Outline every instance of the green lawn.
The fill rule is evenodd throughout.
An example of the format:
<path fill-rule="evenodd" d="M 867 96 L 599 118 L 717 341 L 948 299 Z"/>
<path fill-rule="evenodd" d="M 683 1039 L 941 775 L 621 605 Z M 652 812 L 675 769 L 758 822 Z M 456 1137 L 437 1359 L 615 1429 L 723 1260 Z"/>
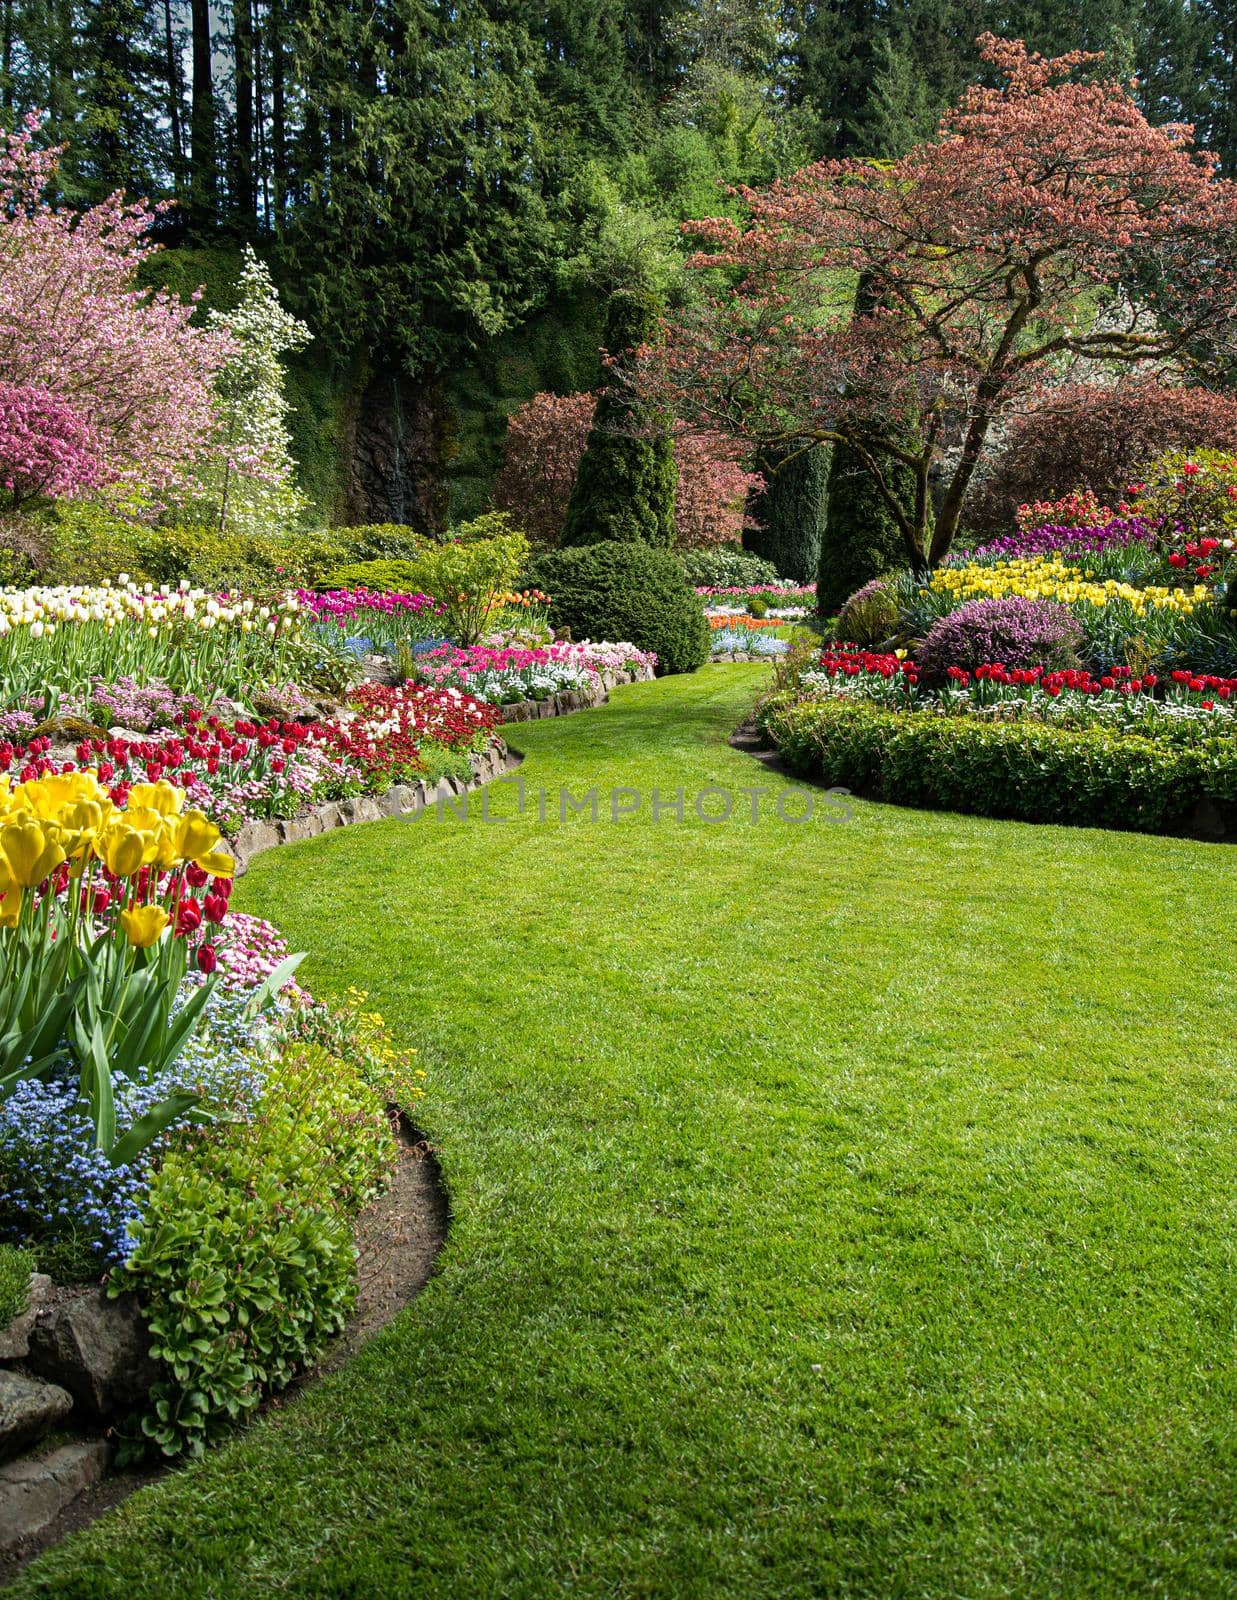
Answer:
<path fill-rule="evenodd" d="M 60 1596 L 687 1597 L 1220 1597 L 1234 1594 L 1234 1129 L 1230 851 L 1191 842 L 996 823 L 858 804 L 849 824 L 619 822 L 391 823 L 352 829 L 260 859 L 236 897 L 314 953 L 302 971 L 319 993 L 362 983 L 402 1036 L 424 1043 L 432 1067 L 426 1117 L 442 1156 L 454 1217 L 439 1276 L 354 1362 L 196 1467 L 143 1492 L 31 1569 L 14 1592 Z M 619 692 L 608 709 L 516 729 L 530 786 L 781 784 L 727 744 L 766 669 L 720 667 Z M 491 811 L 513 811 L 514 789 L 498 789 Z"/>

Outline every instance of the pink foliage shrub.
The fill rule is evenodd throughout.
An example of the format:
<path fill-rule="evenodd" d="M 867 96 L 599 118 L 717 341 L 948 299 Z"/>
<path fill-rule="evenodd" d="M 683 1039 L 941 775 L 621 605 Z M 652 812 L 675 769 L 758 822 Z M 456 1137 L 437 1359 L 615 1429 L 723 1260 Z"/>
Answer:
<path fill-rule="evenodd" d="M 509 418 L 502 465 L 493 489 L 496 507 L 512 514 L 536 544 L 557 545 L 580 460 L 585 450 L 596 406 L 596 396 L 586 392 L 563 397 L 542 393 L 522 405 Z M 761 483 L 759 476 L 743 470 L 723 434 L 693 434 L 676 440 L 675 454 L 678 471 L 675 518 L 677 544 L 684 548 L 697 548 L 739 538 L 746 523 L 745 508 L 748 494 Z"/>
<path fill-rule="evenodd" d="M 43 389 L 0 381 L 0 484 L 11 496 L 11 505 L 15 510 L 31 499 L 59 496 L 69 497 L 98 488 L 105 477 L 94 430 L 70 405 Z"/>

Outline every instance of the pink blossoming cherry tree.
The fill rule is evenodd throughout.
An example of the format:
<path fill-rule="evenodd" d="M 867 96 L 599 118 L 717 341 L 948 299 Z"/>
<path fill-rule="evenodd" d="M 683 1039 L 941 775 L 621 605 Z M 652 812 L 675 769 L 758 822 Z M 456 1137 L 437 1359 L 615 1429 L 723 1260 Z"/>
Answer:
<path fill-rule="evenodd" d="M 193 307 L 167 292 L 138 287 L 137 272 L 156 248 L 149 234 L 157 210 L 117 194 L 81 214 L 53 206 L 47 194 L 58 167 L 58 150 L 36 147 L 37 118 L 31 115 L 19 130 L 0 136 L 0 381 L 9 387 L 6 422 L 17 457 L 0 459 L 0 475 L 58 493 L 103 480 L 157 492 L 182 482 L 189 467 L 209 452 L 216 426 L 212 402 L 212 380 L 231 350 L 227 334 L 192 326 Z M 28 435 L 40 415 L 48 430 L 38 466 L 32 455 L 29 472 L 22 468 L 18 435 Z M 60 455 L 60 473 L 46 473 L 52 455 Z M 61 404 L 56 414 L 45 409 L 51 397 Z"/>

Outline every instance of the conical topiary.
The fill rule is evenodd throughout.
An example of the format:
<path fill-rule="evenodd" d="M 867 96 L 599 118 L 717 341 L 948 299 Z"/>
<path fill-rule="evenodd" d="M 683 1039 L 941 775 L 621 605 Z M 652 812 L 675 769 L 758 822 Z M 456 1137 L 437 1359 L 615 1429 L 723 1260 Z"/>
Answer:
<path fill-rule="evenodd" d="M 805 584 L 816 580 L 826 513 L 829 476 L 829 452 L 826 446 L 797 444 L 761 451 L 755 468 L 764 478 L 764 488 L 754 491 L 748 501 L 748 524 L 743 533 L 743 547 L 774 565 L 780 576 Z"/>
<path fill-rule="evenodd" d="M 677 472 L 670 429 L 660 429 L 618 373 L 602 393 L 571 494 L 560 540 L 561 546 L 579 546 L 608 541 L 639 541 L 668 548 L 673 542 Z M 605 338 L 607 351 L 618 359 L 655 336 L 660 316 L 657 298 L 646 291 L 626 290 L 612 294 L 608 309 Z"/>

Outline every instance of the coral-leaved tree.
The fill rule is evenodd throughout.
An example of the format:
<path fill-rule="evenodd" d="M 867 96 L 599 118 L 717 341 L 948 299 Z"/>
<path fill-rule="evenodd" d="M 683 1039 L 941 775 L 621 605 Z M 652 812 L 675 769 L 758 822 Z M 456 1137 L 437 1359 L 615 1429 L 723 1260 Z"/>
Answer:
<path fill-rule="evenodd" d="M 0 135 L 0 381 L 60 398 L 89 431 L 101 478 L 156 493 L 179 481 L 211 446 L 215 426 L 211 381 L 231 349 L 227 336 L 191 324 L 194 307 L 169 293 L 138 287 L 138 271 L 156 247 L 149 236 L 156 211 L 117 194 L 81 213 L 55 207 L 48 198 L 58 167 L 58 151 L 36 146 L 38 119 L 30 116 L 18 131 Z"/>
<path fill-rule="evenodd" d="M 502 464 L 494 486 L 494 505 L 510 514 L 536 545 L 553 546 L 559 541 L 575 481 L 594 421 L 598 397 L 587 392 L 560 397 L 542 392 L 520 406 L 509 418 Z M 739 538 L 745 529 L 747 497 L 763 487 L 763 478 L 743 469 L 733 442 L 724 436 L 685 433 L 673 442 L 676 477 L 674 521 L 676 547 L 699 548 Z"/>
<path fill-rule="evenodd" d="M 766 191 L 740 191 L 749 216 L 689 225 L 707 244 L 691 265 L 715 276 L 706 295 L 644 350 L 638 376 L 646 404 L 698 428 L 746 438 L 757 446 L 810 437 L 847 445 L 864 464 L 898 525 L 908 560 L 920 572 L 939 563 L 951 548 L 969 487 L 998 422 L 1027 404 L 1070 356 L 1087 358 L 1125 372 L 1213 346 L 1229 332 L 1237 305 L 1237 184 L 1218 178 L 1214 158 L 1190 150 L 1188 128 L 1150 126 L 1124 86 L 1095 77 L 1096 56 L 1078 51 L 1050 61 L 1029 53 L 1021 42 L 983 35 L 981 56 L 1002 84 L 969 89 L 936 134 L 893 163 L 820 162 Z M 913 473 L 916 493 L 907 507 L 887 482 L 891 461 Z M 855 282 L 871 283 L 873 310 L 852 315 Z M 929 484 L 942 475 L 934 519 Z"/>

